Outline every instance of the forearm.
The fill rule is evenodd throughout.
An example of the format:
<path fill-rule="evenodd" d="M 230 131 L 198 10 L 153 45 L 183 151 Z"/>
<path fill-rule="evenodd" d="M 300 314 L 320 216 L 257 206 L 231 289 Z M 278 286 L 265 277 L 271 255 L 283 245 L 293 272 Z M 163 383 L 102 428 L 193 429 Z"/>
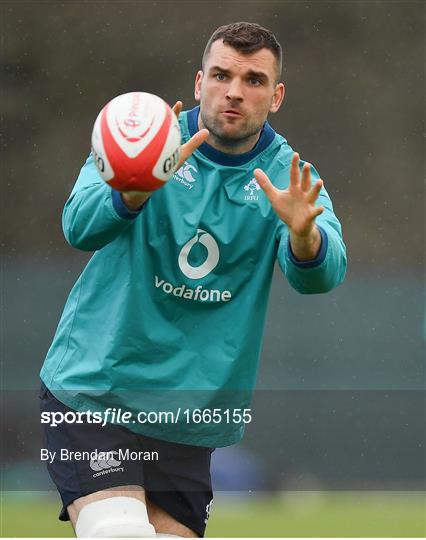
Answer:
<path fill-rule="evenodd" d="M 302 261 L 312 260 L 318 255 L 321 245 L 321 235 L 316 225 L 314 225 L 310 233 L 305 236 L 299 236 L 295 234 L 290 230 L 289 236 L 291 249 L 293 254 L 297 260 Z"/>
<path fill-rule="evenodd" d="M 290 230 L 283 223 L 279 227 L 279 234 L 280 242 L 278 248 L 278 261 L 283 272 L 294 289 L 303 294 L 323 293 L 328 291 L 340 284 L 344 280 L 346 269 L 346 250 L 342 236 L 341 225 L 333 212 L 331 202 L 324 194 L 322 201 L 326 212 L 317 218 L 315 228 L 320 236 L 319 245 L 312 243 L 315 247 L 312 251 L 310 258 L 302 259 L 298 257 L 308 254 L 297 251 L 297 238 L 293 244 Z M 316 249 L 316 253 L 312 253 Z"/>
<path fill-rule="evenodd" d="M 127 228 L 132 225 L 135 218 L 139 215 L 139 211 L 133 212 L 126 207 L 120 198 L 120 194 L 111 190 L 108 186 L 94 185 L 74 194 L 67 202 L 63 212 L 62 220 L 64 235 L 71 246 L 86 251 L 94 251 L 100 249 L 112 241 Z"/>
<path fill-rule="evenodd" d="M 87 251 L 93 251 L 98 250 L 115 239 L 120 234 L 132 224 L 139 214 L 139 210 L 133 211 L 127 207 L 122 198 L 121 194 L 107 186 L 100 177 L 94 164 L 93 157 L 90 155 L 82 169 L 70 196 L 67 201 L 63 212 L 62 221 L 64 234 L 68 242 L 74 247 Z"/>
<path fill-rule="evenodd" d="M 320 250 L 314 258 L 307 260 L 300 260 L 296 259 L 292 251 L 289 236 L 280 243 L 278 257 L 280 265 L 289 282 L 294 289 L 303 294 L 311 294 L 328 292 L 342 282 L 344 278 L 346 270 L 346 250 L 340 232 L 335 226 L 331 226 L 327 222 L 322 222 L 320 226 L 321 228 L 321 237 Z"/>

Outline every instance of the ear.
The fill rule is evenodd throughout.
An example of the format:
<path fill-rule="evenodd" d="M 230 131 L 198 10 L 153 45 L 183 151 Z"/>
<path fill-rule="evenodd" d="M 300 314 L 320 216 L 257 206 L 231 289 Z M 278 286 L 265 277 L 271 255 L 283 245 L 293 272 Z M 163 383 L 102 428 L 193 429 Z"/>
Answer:
<path fill-rule="evenodd" d="M 285 93 L 285 87 L 283 83 L 278 83 L 276 86 L 269 111 L 273 113 L 277 112 L 279 109 L 284 99 Z"/>
<path fill-rule="evenodd" d="M 196 101 L 199 102 L 201 98 L 201 86 L 203 75 L 203 71 L 199 70 L 196 75 L 195 82 L 194 96 Z"/>

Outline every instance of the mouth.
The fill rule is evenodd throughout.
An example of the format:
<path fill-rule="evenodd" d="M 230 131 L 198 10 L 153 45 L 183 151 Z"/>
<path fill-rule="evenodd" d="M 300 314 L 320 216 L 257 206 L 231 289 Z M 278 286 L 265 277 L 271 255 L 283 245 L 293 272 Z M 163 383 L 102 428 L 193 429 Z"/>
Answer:
<path fill-rule="evenodd" d="M 242 116 L 243 115 L 239 112 L 233 109 L 229 109 L 224 111 L 223 111 L 222 115 L 223 114 L 226 116 L 230 117 L 234 117 L 234 118 Z"/>

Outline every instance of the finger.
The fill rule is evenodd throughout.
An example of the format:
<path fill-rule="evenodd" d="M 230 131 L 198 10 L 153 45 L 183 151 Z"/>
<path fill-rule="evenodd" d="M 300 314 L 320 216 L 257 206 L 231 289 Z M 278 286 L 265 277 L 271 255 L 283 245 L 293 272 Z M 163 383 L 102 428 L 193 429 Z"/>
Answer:
<path fill-rule="evenodd" d="M 325 208 L 321 206 L 322 207 L 315 207 L 312 212 L 311 214 L 311 218 L 312 220 L 319 216 L 320 215 L 324 212 Z"/>
<path fill-rule="evenodd" d="M 309 192 L 307 199 L 309 203 L 313 203 L 316 201 L 323 186 L 323 182 L 320 178 Z"/>
<path fill-rule="evenodd" d="M 290 185 L 295 187 L 298 186 L 300 179 L 300 172 L 299 167 L 300 157 L 298 153 L 294 153 L 292 158 L 290 172 Z"/>
<path fill-rule="evenodd" d="M 258 168 L 254 170 L 254 176 L 259 185 L 263 190 L 268 198 L 271 202 L 275 199 L 280 190 L 274 187 L 272 183 L 264 171 Z"/>
<path fill-rule="evenodd" d="M 172 109 L 175 114 L 177 118 L 179 117 L 180 113 L 182 110 L 183 105 L 182 101 L 177 101 L 173 107 L 172 108 Z"/>
<path fill-rule="evenodd" d="M 309 163 L 305 163 L 302 170 L 302 176 L 301 185 L 302 191 L 307 192 L 310 190 L 311 186 L 311 180 L 310 165 Z"/>
<path fill-rule="evenodd" d="M 177 169 L 179 169 L 182 165 L 195 150 L 204 142 L 205 142 L 209 135 L 209 131 L 206 129 L 202 129 L 191 137 L 186 143 L 181 146 L 181 154 Z"/>

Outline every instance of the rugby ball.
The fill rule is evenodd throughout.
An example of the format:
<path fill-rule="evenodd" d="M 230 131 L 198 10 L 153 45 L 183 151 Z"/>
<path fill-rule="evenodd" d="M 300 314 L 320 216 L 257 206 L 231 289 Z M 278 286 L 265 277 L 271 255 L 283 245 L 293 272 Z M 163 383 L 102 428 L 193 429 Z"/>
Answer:
<path fill-rule="evenodd" d="M 96 166 L 103 180 L 116 190 L 123 191 L 137 191 L 150 192 L 162 187 L 172 176 L 176 170 L 180 160 L 181 133 L 177 118 L 170 106 L 161 98 L 153 94 L 142 92 L 131 92 L 116 97 L 106 104 L 97 116 L 92 133 L 92 152 Z"/>

